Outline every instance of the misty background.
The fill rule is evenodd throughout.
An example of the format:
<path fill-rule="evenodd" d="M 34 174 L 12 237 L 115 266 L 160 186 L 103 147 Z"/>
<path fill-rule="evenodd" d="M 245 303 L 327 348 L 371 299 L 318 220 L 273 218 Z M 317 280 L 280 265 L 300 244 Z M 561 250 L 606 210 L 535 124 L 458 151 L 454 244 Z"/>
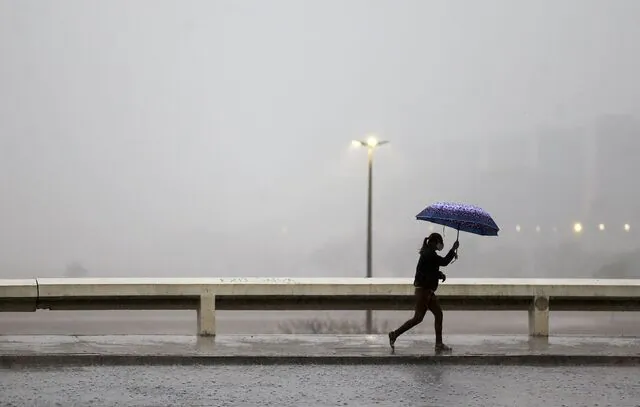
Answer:
<path fill-rule="evenodd" d="M 450 200 L 478 204 L 490 212 L 502 230 L 498 238 L 461 235 L 460 259 L 445 272 L 451 277 L 557 277 L 574 276 L 638 277 L 640 198 L 635 180 L 640 168 L 640 47 L 640 2 L 634 0 L 452 1 L 391 0 L 83 1 L 0 0 L 0 277 L 99 276 L 173 277 L 192 276 L 365 276 L 367 151 L 351 148 L 350 141 L 374 133 L 391 142 L 375 152 L 373 276 L 412 277 L 422 238 L 433 230 L 428 223 L 415 221 L 415 215 L 433 201 Z M 446 230 L 446 245 L 452 244 L 456 231 Z M 576 221 L 584 227 L 580 234 L 572 230 Z"/>

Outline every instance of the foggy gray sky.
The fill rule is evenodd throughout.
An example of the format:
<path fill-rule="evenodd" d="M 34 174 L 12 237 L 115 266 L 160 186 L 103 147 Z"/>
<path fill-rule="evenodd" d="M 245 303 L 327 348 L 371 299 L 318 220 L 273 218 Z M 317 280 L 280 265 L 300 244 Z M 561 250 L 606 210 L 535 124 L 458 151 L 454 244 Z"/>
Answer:
<path fill-rule="evenodd" d="M 462 1 L 286 0 L 254 1 L 70 1 L 0 0 L 0 276 L 61 275 L 67 264 L 77 260 L 96 275 L 341 275 L 340 267 L 353 269 L 352 276 L 364 271 L 366 203 L 366 151 L 351 150 L 349 141 L 375 131 L 392 143 L 376 152 L 374 201 L 376 264 L 382 275 L 390 265 L 381 258 L 392 242 L 407 241 L 405 275 L 412 276 L 416 250 L 428 225 L 414 221 L 415 214 L 432 201 L 453 199 L 486 204 L 482 191 L 457 188 L 473 171 L 468 162 L 435 152 L 441 141 L 523 136 L 540 126 L 590 126 L 599 115 L 610 113 L 638 114 L 640 103 L 639 59 L 640 2 L 634 0 Z M 332 271 L 313 264 L 318 257 L 339 259 Z M 330 248 L 348 241 L 357 250 L 337 256 Z M 496 245 L 496 239 L 467 238 L 478 246 Z M 498 222 L 507 214 L 488 207 Z"/>

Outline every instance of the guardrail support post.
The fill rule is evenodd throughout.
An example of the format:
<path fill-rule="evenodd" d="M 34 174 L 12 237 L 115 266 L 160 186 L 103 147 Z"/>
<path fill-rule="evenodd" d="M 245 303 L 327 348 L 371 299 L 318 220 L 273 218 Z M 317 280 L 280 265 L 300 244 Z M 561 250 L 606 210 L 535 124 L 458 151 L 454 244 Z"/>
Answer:
<path fill-rule="evenodd" d="M 215 336 L 215 295 L 211 294 L 204 294 L 200 296 L 200 302 L 197 311 L 198 332 L 198 336 Z"/>
<path fill-rule="evenodd" d="M 529 307 L 529 335 L 533 337 L 549 337 L 549 297 L 536 295 Z"/>

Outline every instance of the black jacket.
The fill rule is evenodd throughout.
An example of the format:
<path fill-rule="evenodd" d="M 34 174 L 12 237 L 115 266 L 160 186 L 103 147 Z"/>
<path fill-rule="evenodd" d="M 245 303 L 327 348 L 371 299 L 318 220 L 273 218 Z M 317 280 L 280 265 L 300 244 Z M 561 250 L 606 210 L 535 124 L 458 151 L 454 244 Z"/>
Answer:
<path fill-rule="evenodd" d="M 442 274 L 439 270 L 440 266 L 446 266 L 455 258 L 455 252 L 452 248 L 445 257 L 439 256 L 434 250 L 428 249 L 421 254 L 416 268 L 416 272 L 414 282 L 414 287 L 421 287 L 430 289 L 434 291 L 437 289 Z"/>

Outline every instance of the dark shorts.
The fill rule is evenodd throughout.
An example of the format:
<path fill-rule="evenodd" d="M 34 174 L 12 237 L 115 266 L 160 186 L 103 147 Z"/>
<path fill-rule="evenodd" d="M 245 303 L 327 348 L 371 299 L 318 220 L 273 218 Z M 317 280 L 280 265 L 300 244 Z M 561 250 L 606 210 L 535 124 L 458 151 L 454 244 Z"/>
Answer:
<path fill-rule="evenodd" d="M 423 288 L 429 290 L 431 290 L 434 294 L 438 287 L 438 281 L 426 281 L 424 282 L 418 283 L 414 282 L 414 287 L 419 288 Z"/>
<path fill-rule="evenodd" d="M 415 287 L 415 292 L 416 310 L 419 310 L 423 312 L 426 312 L 433 298 L 436 298 L 434 291 L 428 288 L 422 287 Z"/>

